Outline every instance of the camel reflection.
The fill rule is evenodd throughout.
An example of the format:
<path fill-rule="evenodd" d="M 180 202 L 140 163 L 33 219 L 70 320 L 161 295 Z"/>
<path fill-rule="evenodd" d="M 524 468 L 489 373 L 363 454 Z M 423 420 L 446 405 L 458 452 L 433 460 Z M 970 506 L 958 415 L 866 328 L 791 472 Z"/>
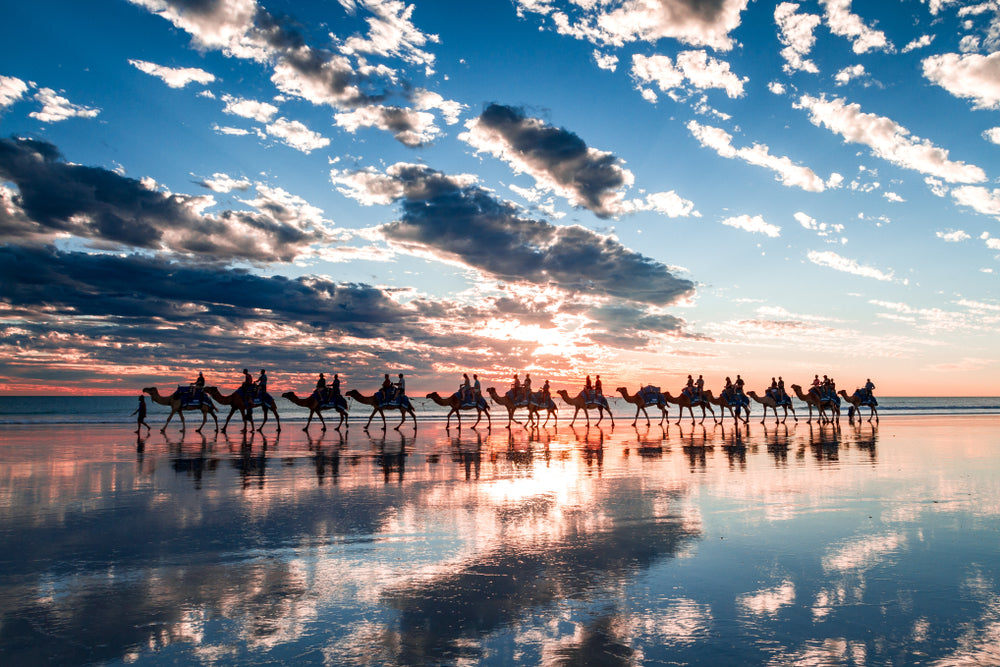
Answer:
<path fill-rule="evenodd" d="M 375 452 L 375 463 L 382 470 L 384 483 L 389 484 L 395 474 L 397 484 L 402 484 L 405 474 L 408 443 L 412 441 L 412 436 L 408 441 L 408 436 L 400 431 L 396 431 L 391 435 L 383 429 L 381 436 L 369 436 L 372 448 Z"/>
<path fill-rule="evenodd" d="M 480 478 L 482 456 L 483 436 L 479 431 L 475 431 L 475 438 L 459 435 L 451 438 L 451 460 L 464 468 L 466 481 Z"/>
<path fill-rule="evenodd" d="M 816 461 L 822 464 L 839 461 L 839 449 L 841 441 L 841 433 L 839 425 L 835 423 L 820 424 L 814 425 L 808 422 L 809 434 L 809 445 Z"/>

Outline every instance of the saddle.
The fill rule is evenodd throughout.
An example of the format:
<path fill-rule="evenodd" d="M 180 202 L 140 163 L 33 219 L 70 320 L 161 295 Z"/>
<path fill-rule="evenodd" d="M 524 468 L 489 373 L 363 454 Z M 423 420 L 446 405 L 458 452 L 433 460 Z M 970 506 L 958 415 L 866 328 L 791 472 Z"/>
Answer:
<path fill-rule="evenodd" d="M 179 398 L 182 408 L 195 407 L 199 407 L 210 402 L 208 395 L 204 393 L 204 389 L 195 389 L 188 385 L 179 385 L 174 394 L 175 397 Z"/>

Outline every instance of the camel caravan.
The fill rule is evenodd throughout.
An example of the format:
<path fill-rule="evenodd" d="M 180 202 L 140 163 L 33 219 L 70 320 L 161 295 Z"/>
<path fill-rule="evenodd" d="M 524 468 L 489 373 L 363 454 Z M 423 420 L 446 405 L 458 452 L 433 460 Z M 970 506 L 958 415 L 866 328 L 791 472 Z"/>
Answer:
<path fill-rule="evenodd" d="M 704 377 L 688 375 L 687 382 L 676 397 L 654 385 L 643 385 L 633 394 L 624 386 L 615 390 L 624 402 L 636 407 L 632 425 L 636 426 L 641 414 L 650 426 L 649 409 L 659 410 L 659 425 L 670 422 L 670 405 L 678 406 L 677 424 L 681 423 L 686 411 L 692 423 L 697 421 L 696 410 L 700 411 L 700 424 L 710 415 L 714 423 L 721 424 L 727 415 L 736 423 L 749 424 L 752 401 L 763 406 L 762 424 L 766 422 L 770 409 L 776 423 L 785 423 L 789 415 L 799 422 L 790 397 L 794 396 L 808 408 L 807 422 L 812 423 L 814 408 L 820 423 L 840 422 L 842 400 L 850 404 L 848 415 L 851 423 L 862 418 L 861 408 L 869 407 L 869 421 L 878 422 L 877 401 L 871 379 L 849 396 L 843 389 L 838 391 L 832 378 L 816 376 L 807 392 L 798 384 L 791 384 L 792 394 L 786 393 L 783 378 L 774 378 L 762 395 L 744 389 L 744 382 L 739 374 L 733 382 L 728 376 L 718 396 L 704 386 Z M 245 368 L 241 386 L 228 394 L 213 386 L 206 386 L 202 372 L 195 381 L 164 395 L 155 386 L 142 389 L 155 403 L 170 407 L 170 412 L 160 432 L 164 432 L 176 413 L 183 431 L 186 427 L 184 412 L 200 412 L 203 420 L 196 431 L 201 432 L 210 416 L 215 423 L 216 432 L 225 433 L 233 416 L 238 412 L 243 422 L 243 433 L 262 430 L 272 416 L 279 433 L 281 422 L 276 402 L 268 392 L 266 371 L 262 369 L 256 381 Z M 557 427 L 559 407 L 553 398 L 548 379 L 537 392 L 533 390 L 530 374 L 525 374 L 523 382 L 515 372 L 509 389 L 502 395 L 492 386 L 483 393 L 478 375 L 463 374 L 463 381 L 456 391 L 444 396 L 437 392 L 426 393 L 426 399 L 447 410 L 446 429 L 450 429 L 453 415 L 461 429 L 463 413 L 475 412 L 476 419 L 471 428 L 477 428 L 485 417 L 488 429 L 492 429 L 491 404 L 506 409 L 508 429 L 517 424 L 532 428 L 547 427 L 551 419 Z M 386 413 L 399 413 L 400 421 L 394 428 L 399 431 L 409 418 L 416 430 L 417 418 L 413 403 L 406 393 L 403 373 L 394 382 L 387 372 L 379 389 L 370 396 L 353 389 L 342 393 L 339 374 L 334 374 L 330 384 L 321 372 L 315 387 L 309 395 L 300 397 L 293 390 L 282 393 L 281 398 L 309 411 L 303 431 L 308 431 L 315 417 L 327 431 L 324 412 L 335 413 L 339 419 L 335 430 L 349 427 L 349 400 L 371 409 L 364 430 L 368 429 L 376 416 L 381 418 L 383 430 L 387 428 Z M 591 426 L 591 411 L 597 411 L 595 426 L 600 426 L 606 416 L 614 428 L 614 416 L 608 398 L 604 395 L 600 374 L 593 383 L 588 374 L 582 390 L 573 396 L 564 388 L 555 392 L 562 402 L 574 409 L 570 424 L 572 428 L 582 411 L 587 426 Z M 217 404 L 231 408 L 220 429 Z M 524 423 L 516 418 L 519 409 L 528 414 Z M 259 410 L 263 416 L 258 426 L 254 419 L 254 410 Z"/>

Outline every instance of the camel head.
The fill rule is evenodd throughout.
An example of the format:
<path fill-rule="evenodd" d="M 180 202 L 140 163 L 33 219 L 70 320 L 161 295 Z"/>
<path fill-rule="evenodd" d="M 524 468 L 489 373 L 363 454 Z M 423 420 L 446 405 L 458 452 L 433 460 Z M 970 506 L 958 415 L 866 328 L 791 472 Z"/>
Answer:
<path fill-rule="evenodd" d="M 145 393 L 149 394 L 152 396 L 158 395 L 158 389 L 155 387 L 147 387 L 142 389 L 142 392 Z"/>
<path fill-rule="evenodd" d="M 625 398 L 629 398 L 629 396 L 628 391 L 626 387 L 618 387 L 615 391 L 619 393 Z"/>

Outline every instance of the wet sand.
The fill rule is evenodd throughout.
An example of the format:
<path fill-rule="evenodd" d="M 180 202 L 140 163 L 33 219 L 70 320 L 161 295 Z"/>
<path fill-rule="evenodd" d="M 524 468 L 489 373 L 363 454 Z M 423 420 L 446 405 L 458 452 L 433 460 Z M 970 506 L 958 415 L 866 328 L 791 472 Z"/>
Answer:
<path fill-rule="evenodd" d="M 301 432 L 301 422 L 250 436 L 156 430 L 140 440 L 125 426 L 3 426 L 0 431 L 0 607 L 0 661 L 4 664 L 181 663 L 249 664 L 287 661 L 338 664 L 901 664 L 1000 663 L 995 637 L 1000 636 L 1000 534 L 1000 420 L 995 417 L 916 417 L 838 425 L 751 423 L 748 429 L 694 424 L 631 427 L 631 413 L 613 427 L 507 428 L 446 430 L 441 422 L 402 427 Z"/>

